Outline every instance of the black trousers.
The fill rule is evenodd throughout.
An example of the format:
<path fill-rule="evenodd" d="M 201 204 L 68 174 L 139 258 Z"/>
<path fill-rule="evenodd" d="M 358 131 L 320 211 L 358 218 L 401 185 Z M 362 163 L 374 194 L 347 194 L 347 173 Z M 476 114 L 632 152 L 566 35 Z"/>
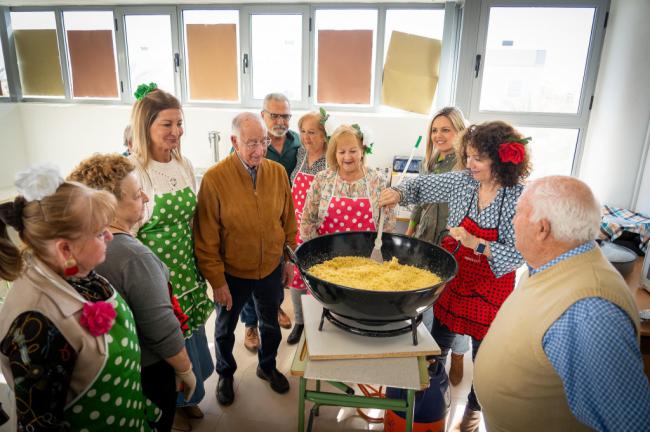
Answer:
<path fill-rule="evenodd" d="M 173 424 L 176 407 L 176 402 L 177 394 L 175 382 L 175 375 L 173 367 L 163 360 L 142 368 L 141 377 L 141 383 L 144 395 L 152 401 L 162 412 L 160 419 L 155 425 L 157 432 L 170 432 Z"/>
<path fill-rule="evenodd" d="M 265 371 L 269 372 L 275 368 L 277 352 L 282 337 L 277 317 L 278 311 L 283 298 L 282 273 L 282 265 L 279 265 L 271 274 L 262 279 L 244 279 L 225 274 L 232 298 L 232 307 L 230 311 L 219 305 L 215 305 L 217 314 L 215 325 L 215 347 L 217 356 L 216 371 L 220 376 L 232 377 L 236 370 L 237 365 L 232 352 L 235 340 L 234 332 L 238 322 L 238 318 L 242 309 L 248 300 L 253 297 L 258 318 L 261 344 L 258 354 L 259 365 Z"/>

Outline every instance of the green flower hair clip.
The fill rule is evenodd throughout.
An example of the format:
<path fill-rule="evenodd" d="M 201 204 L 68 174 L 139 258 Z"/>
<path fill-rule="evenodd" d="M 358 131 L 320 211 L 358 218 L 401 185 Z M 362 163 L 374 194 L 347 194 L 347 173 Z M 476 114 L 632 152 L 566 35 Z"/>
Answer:
<path fill-rule="evenodd" d="M 350 126 L 357 131 L 363 147 L 364 147 L 364 154 L 372 154 L 374 143 L 374 141 L 369 132 L 370 131 L 363 131 L 360 125 L 355 123 Z"/>
<path fill-rule="evenodd" d="M 153 82 L 152 82 L 147 85 L 148 84 L 140 84 L 137 88 L 135 93 L 134 94 L 136 100 L 140 100 L 144 98 L 147 94 L 158 88 L 157 84 Z"/>

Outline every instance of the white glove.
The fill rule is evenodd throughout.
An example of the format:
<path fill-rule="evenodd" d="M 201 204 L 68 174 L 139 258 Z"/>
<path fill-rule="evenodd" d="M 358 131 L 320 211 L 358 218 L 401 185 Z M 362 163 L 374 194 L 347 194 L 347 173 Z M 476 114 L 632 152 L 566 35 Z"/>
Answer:
<path fill-rule="evenodd" d="M 196 378 L 191 365 L 187 371 L 180 371 L 176 370 L 175 375 L 176 387 L 177 391 L 182 391 L 185 400 L 189 401 L 194 393 L 196 388 Z"/>

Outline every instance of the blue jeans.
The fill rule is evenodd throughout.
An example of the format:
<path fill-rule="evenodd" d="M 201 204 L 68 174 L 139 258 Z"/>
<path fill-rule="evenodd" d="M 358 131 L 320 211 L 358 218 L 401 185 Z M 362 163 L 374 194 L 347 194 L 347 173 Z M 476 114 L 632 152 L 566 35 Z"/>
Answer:
<path fill-rule="evenodd" d="M 198 405 L 205 395 L 204 381 L 206 381 L 213 372 L 214 366 L 209 348 L 204 324 L 194 330 L 190 338 L 185 340 L 185 346 L 192 365 L 193 371 L 196 377 L 197 383 L 196 389 L 192 397 L 189 401 L 185 401 L 182 392 L 178 392 L 176 403 L 178 407 Z"/>
<path fill-rule="evenodd" d="M 244 279 L 225 274 L 226 281 L 229 287 L 232 298 L 232 307 L 230 311 L 219 305 L 215 305 L 217 314 L 215 325 L 215 347 L 217 359 L 216 370 L 220 376 L 232 377 L 238 367 L 232 352 L 235 339 L 234 332 L 237 325 L 238 317 L 247 301 L 253 297 L 256 312 L 259 319 L 259 325 L 261 340 L 261 345 L 258 351 L 259 366 L 266 372 L 272 371 L 276 366 L 277 351 L 282 337 L 277 317 L 283 294 L 282 277 L 282 265 L 279 265 L 271 274 L 262 279 Z"/>
<path fill-rule="evenodd" d="M 441 350 L 441 354 L 439 356 L 435 356 L 436 360 L 444 364 L 446 363 L 446 358 L 449 351 L 457 334 L 448 329 L 445 325 L 441 323 L 438 319 L 434 318 L 432 330 L 432 335 Z M 480 411 L 481 408 L 475 394 L 473 384 L 471 390 L 468 396 L 468 402 L 467 407 L 475 411 Z M 474 362 L 476 355 L 482 341 L 472 337 L 472 361 Z"/>
<path fill-rule="evenodd" d="M 452 353 L 456 354 L 463 355 L 469 350 L 469 345 L 470 337 L 467 335 L 463 335 L 457 334 L 453 342 L 451 348 Z M 431 332 L 433 324 L 434 317 L 433 312 L 433 306 L 423 313 L 423 321 L 427 329 Z"/>
<path fill-rule="evenodd" d="M 241 312 L 240 316 L 241 322 L 245 324 L 246 327 L 258 327 L 258 316 L 256 310 L 253 295 L 245 304 Z M 282 298 L 280 304 L 284 299 L 284 289 L 282 293 Z"/>

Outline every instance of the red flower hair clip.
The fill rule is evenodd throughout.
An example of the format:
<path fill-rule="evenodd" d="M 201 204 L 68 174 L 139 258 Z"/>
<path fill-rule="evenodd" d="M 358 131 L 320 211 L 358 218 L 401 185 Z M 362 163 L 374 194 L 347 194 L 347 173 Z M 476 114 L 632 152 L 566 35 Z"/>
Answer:
<path fill-rule="evenodd" d="M 80 318 L 80 324 L 88 330 L 95 337 L 108 333 L 114 324 L 117 313 L 114 307 L 111 303 L 104 301 L 99 301 L 95 302 L 88 302 L 83 305 L 83 309 Z"/>
<path fill-rule="evenodd" d="M 518 139 L 513 137 L 507 137 L 505 142 L 499 145 L 499 151 L 498 149 L 499 158 L 502 163 L 511 163 L 517 165 L 524 161 L 526 151 L 525 147 L 531 139 L 531 137 Z"/>

